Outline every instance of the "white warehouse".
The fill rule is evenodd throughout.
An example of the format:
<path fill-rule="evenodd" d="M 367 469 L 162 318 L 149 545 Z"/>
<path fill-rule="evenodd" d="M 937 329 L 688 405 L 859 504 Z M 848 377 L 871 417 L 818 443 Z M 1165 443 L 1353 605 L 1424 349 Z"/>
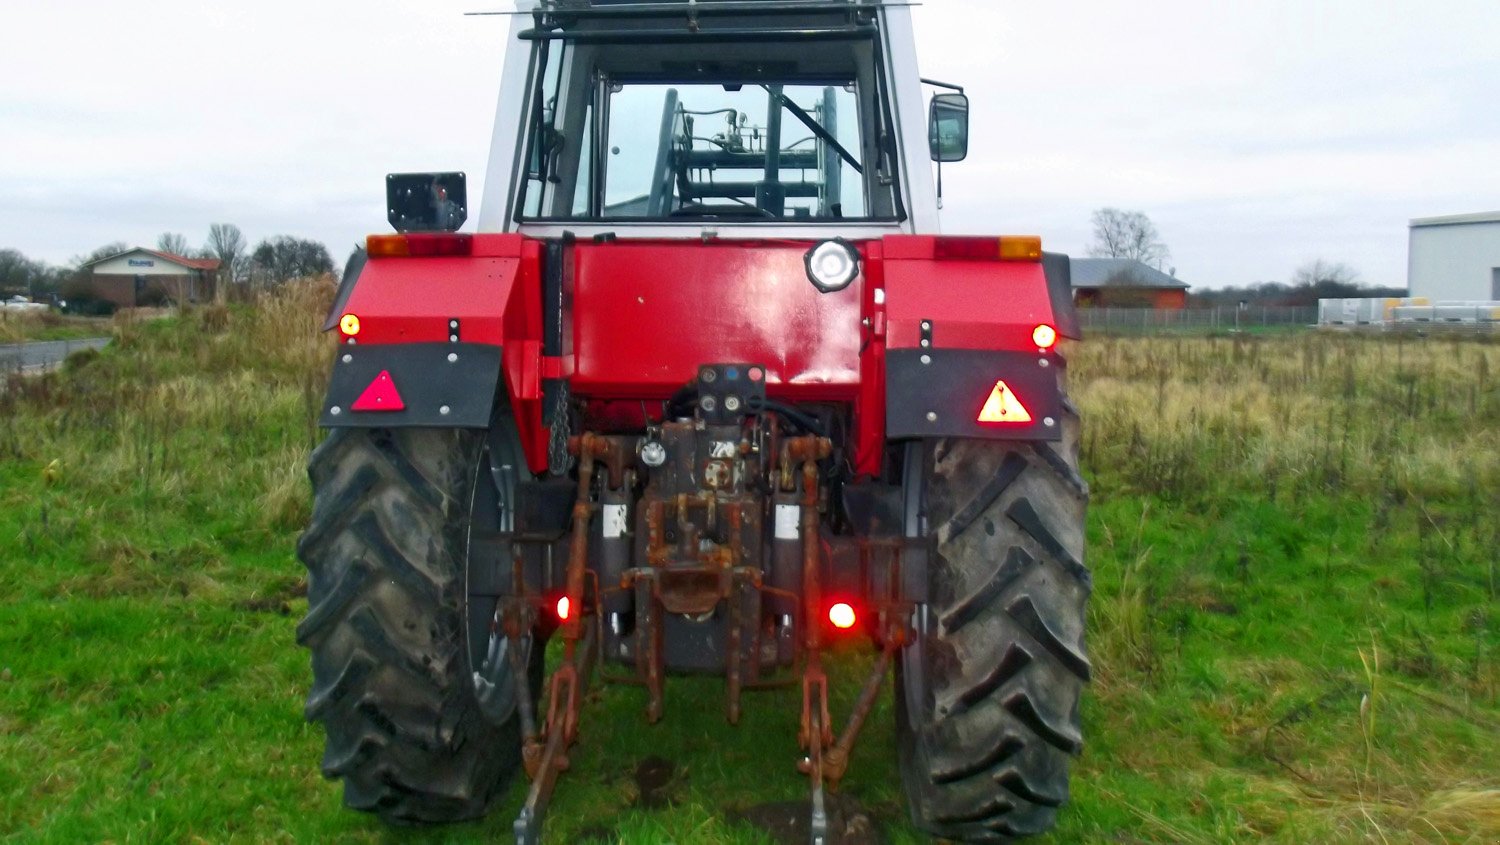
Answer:
<path fill-rule="evenodd" d="M 1412 297 L 1424 297 L 1434 302 L 1500 301 L 1500 211 L 1484 213 L 1413 219 L 1410 223 L 1408 288 Z"/>

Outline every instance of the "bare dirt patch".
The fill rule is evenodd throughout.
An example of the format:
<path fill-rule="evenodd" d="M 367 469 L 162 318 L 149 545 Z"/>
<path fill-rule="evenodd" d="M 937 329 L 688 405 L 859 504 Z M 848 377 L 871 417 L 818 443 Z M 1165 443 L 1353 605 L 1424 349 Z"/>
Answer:
<path fill-rule="evenodd" d="M 731 813 L 732 817 L 767 833 L 777 845 L 804 845 L 810 840 L 810 804 L 805 801 L 791 801 L 758 805 Z M 827 793 L 825 806 L 829 817 L 829 845 L 882 845 L 886 841 L 874 816 L 857 801 L 847 795 Z"/>

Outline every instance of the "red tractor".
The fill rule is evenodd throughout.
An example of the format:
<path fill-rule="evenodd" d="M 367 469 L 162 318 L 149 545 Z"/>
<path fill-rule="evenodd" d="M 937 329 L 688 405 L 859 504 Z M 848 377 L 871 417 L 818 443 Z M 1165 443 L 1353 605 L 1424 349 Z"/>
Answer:
<path fill-rule="evenodd" d="M 745 691 L 781 682 L 801 685 L 798 768 L 809 780 L 812 841 L 827 838 L 824 789 L 839 784 L 858 734 L 892 666 L 901 773 L 914 824 L 940 838 L 1000 842 L 1047 830 L 1068 795 L 1069 758 L 1080 750 L 1079 699 L 1090 673 L 1083 633 L 1090 577 L 1082 562 L 1087 485 L 1077 469 L 1078 415 L 1064 393 L 1059 338 L 1078 336 L 1066 257 L 1042 252 L 1039 238 L 942 236 L 932 170 L 967 155 L 969 103 L 960 88 L 919 78 L 908 4 L 855 0 L 523 0 L 513 22 L 478 232 L 460 233 L 469 211 L 462 173 L 393 174 L 386 185 L 393 235 L 373 235 L 347 271 L 328 325 L 341 340 L 321 423 L 333 431 L 310 459 L 316 506 L 298 552 L 310 571 L 308 615 L 297 630 L 314 668 L 306 715 L 326 727 L 325 775 L 343 780 L 346 804 L 403 823 L 477 818 L 522 769 L 531 787 L 515 831 L 518 844 L 539 842 L 548 800 L 579 732 L 584 690 L 601 660 L 645 690 L 647 721 L 658 721 L 674 673 L 722 675 L 726 720 L 739 720 Z M 824 646 L 853 635 L 879 653 L 853 713 L 839 722 L 829 710 Z M 544 678 L 543 649 L 556 637 L 557 668 Z"/>

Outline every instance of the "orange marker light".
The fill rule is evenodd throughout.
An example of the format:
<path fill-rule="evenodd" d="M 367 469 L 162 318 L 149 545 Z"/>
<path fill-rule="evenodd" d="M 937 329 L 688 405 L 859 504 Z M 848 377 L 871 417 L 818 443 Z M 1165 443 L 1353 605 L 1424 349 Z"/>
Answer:
<path fill-rule="evenodd" d="M 1021 261 L 1040 261 L 1042 257 L 1042 249 L 1041 238 L 1036 236 L 1008 236 L 1000 238 L 999 251 L 1000 260 Z"/>
<path fill-rule="evenodd" d="M 407 236 L 396 234 L 398 235 L 371 235 L 367 237 L 366 248 L 368 256 L 373 258 L 388 257 L 405 257 L 410 255 L 411 251 Z"/>
<path fill-rule="evenodd" d="M 1056 343 L 1058 338 L 1057 331 L 1050 325 L 1042 324 L 1035 327 L 1032 334 L 1033 341 L 1039 349 L 1051 349 Z"/>
<path fill-rule="evenodd" d="M 560 621 L 567 621 L 570 615 L 571 609 L 570 599 L 566 596 L 562 596 L 558 601 L 556 607 L 556 615 Z"/>
<path fill-rule="evenodd" d="M 857 623 L 857 616 L 852 606 L 847 603 L 840 602 L 831 606 L 828 611 L 829 621 L 837 628 L 845 630 L 852 628 Z"/>
<path fill-rule="evenodd" d="M 342 316 L 339 323 L 340 330 L 347 336 L 351 337 L 359 334 L 361 328 L 359 319 L 356 315 L 349 313 Z"/>

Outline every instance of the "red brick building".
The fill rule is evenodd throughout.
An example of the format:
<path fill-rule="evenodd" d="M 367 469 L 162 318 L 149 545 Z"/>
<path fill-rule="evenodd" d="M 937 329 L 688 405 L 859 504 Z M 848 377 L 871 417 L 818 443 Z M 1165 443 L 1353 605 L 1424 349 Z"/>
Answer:
<path fill-rule="evenodd" d="M 1072 259 L 1071 272 L 1075 301 L 1081 307 L 1152 308 L 1160 310 L 1179 310 L 1185 308 L 1189 286 L 1172 276 L 1133 259 L 1097 258 Z"/>
<path fill-rule="evenodd" d="M 148 249 L 137 248 L 118 255 L 98 260 L 87 266 L 89 273 L 88 296 L 113 303 L 117 307 L 205 302 L 214 300 L 220 263 L 218 259 L 196 259 Z"/>

